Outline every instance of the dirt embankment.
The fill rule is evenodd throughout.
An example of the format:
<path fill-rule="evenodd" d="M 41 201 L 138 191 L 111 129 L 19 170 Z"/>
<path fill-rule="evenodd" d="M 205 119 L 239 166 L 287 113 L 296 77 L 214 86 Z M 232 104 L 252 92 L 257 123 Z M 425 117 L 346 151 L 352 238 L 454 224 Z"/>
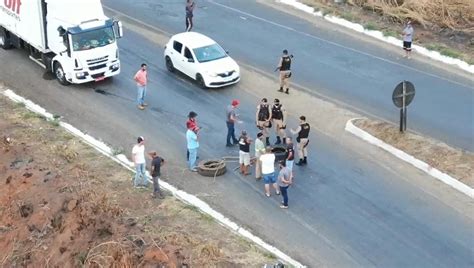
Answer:
<path fill-rule="evenodd" d="M 415 30 L 414 42 L 422 45 L 430 49 L 438 51 L 444 55 L 465 60 L 470 64 L 474 64 L 474 1 L 470 0 L 342 0 L 338 1 L 332 0 L 300 0 L 301 2 L 312 6 L 326 14 L 333 14 L 354 22 L 361 23 L 366 29 L 382 31 L 385 35 L 399 38 L 405 22 L 409 19 L 413 21 Z"/>
<path fill-rule="evenodd" d="M 389 123 L 366 119 L 354 120 L 354 125 L 364 130 L 379 139 L 393 146 L 394 147 L 407 153 L 437 169 L 457 179 L 470 187 L 474 188 L 474 154 L 455 148 L 453 148 L 445 144 L 430 138 L 420 136 L 410 132 L 400 133 L 398 127 Z"/>
<path fill-rule="evenodd" d="M 194 207 L 183 204 L 170 196 L 158 201 L 150 198 L 150 190 L 138 190 L 131 187 L 131 173 L 62 130 L 56 122 L 47 122 L 19 105 L 12 104 L 4 98 L 0 97 L 0 186 L 0 267 L 260 267 L 265 263 L 276 263 L 274 257 L 235 235 L 216 223 L 211 218 L 200 213 Z"/>

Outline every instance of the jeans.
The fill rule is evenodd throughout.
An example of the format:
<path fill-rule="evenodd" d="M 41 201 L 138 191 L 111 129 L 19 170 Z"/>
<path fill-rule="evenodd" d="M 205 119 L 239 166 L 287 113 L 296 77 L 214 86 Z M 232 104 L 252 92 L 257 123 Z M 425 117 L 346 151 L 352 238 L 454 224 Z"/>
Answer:
<path fill-rule="evenodd" d="M 227 126 L 227 131 L 228 129 L 227 136 L 227 145 L 229 145 L 233 143 L 235 144 L 239 142 L 238 141 L 235 136 L 235 132 L 234 123 L 232 122 L 226 122 Z M 232 143 L 231 141 L 232 139 Z"/>
<path fill-rule="evenodd" d="M 196 163 L 197 155 L 198 148 L 194 148 L 196 149 L 188 149 L 189 153 L 189 161 L 188 159 L 189 166 L 190 171 L 196 167 Z"/>
<path fill-rule="evenodd" d="M 159 180 L 159 176 L 154 176 L 152 177 L 153 185 L 153 194 L 159 194 L 160 192 Z"/>
<path fill-rule="evenodd" d="M 144 100 L 146 95 L 146 86 L 137 86 L 137 103 L 138 105 L 142 105 L 144 104 Z"/>
<path fill-rule="evenodd" d="M 283 198 L 283 204 L 284 206 L 288 206 L 288 193 L 287 191 L 289 186 L 280 186 L 280 191 Z"/>
<path fill-rule="evenodd" d="M 136 171 L 134 183 L 134 186 L 146 186 L 148 185 L 148 181 L 145 175 L 145 163 L 141 164 L 136 164 Z"/>

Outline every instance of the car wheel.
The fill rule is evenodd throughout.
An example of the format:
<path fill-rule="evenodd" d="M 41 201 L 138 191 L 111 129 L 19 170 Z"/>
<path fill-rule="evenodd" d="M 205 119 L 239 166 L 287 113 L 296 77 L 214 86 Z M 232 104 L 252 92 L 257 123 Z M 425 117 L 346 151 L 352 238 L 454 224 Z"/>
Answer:
<path fill-rule="evenodd" d="M 6 30 L 1 27 L 0 28 L 0 46 L 1 48 L 7 50 L 5 49 L 10 49 L 12 47 L 10 43 L 8 36 L 7 38 L 7 34 Z"/>
<path fill-rule="evenodd" d="M 206 89 L 207 87 L 203 78 L 201 74 L 198 73 L 196 76 L 196 80 L 198 84 L 201 88 Z"/>
<path fill-rule="evenodd" d="M 174 72 L 175 70 L 174 66 L 171 60 L 167 55 L 165 59 L 166 65 L 166 67 L 169 72 Z"/>
<path fill-rule="evenodd" d="M 54 65 L 54 73 L 57 80 L 60 84 L 65 85 L 69 85 L 69 83 L 66 79 L 66 76 L 62 67 L 61 64 L 56 62 Z"/>
<path fill-rule="evenodd" d="M 224 160 L 219 159 L 217 160 L 209 160 L 200 162 L 197 168 L 198 168 L 198 173 L 203 176 L 210 177 L 215 177 L 223 175 L 226 171 L 226 164 Z"/>

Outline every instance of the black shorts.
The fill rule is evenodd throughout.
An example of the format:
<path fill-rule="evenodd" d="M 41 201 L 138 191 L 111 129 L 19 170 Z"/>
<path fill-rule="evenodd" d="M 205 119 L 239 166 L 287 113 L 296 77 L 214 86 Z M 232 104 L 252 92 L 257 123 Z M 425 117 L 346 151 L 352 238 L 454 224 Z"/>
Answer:
<path fill-rule="evenodd" d="M 409 42 L 405 41 L 404 40 L 403 45 L 404 50 L 409 51 L 411 51 L 411 46 L 412 42 Z"/>

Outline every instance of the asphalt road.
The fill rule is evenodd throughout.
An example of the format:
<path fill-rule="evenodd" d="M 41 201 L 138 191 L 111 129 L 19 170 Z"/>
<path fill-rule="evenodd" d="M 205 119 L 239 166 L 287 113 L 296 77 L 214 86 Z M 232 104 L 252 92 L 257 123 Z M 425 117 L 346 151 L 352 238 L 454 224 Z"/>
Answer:
<path fill-rule="evenodd" d="M 199 122 L 203 126 L 200 159 L 237 154 L 236 150 L 223 147 L 225 140 L 224 107 L 232 98 L 239 98 L 242 103 L 240 110 L 244 123 L 238 129 L 247 128 L 253 136 L 256 131 L 252 127 L 255 105 L 260 95 L 277 96 L 273 88 L 275 82 L 242 68 L 245 78 L 236 86 L 218 90 L 201 90 L 181 76 L 169 74 L 165 69 L 162 57 L 164 37 L 150 28 L 126 21 L 126 36 L 120 41 L 122 68 L 122 74 L 114 79 L 97 84 L 63 87 L 50 79 L 39 66 L 28 60 L 25 54 L 16 50 L 0 52 L 0 62 L 15 62 L 16 64 L 0 65 L 0 80 L 12 86 L 17 93 L 30 99 L 79 128 L 117 147 L 123 147 L 128 155 L 137 135 L 146 136 L 148 149 L 157 149 L 168 161 L 164 178 L 178 187 L 198 196 L 226 215 L 247 227 L 266 240 L 310 267 L 328 266 L 333 267 L 472 267 L 474 263 L 473 201 L 413 168 L 345 133 L 342 125 L 325 128 L 332 123 L 327 121 L 317 123 L 315 118 L 310 118 L 313 126 L 320 124 L 321 128 L 313 128 L 310 147 L 311 154 L 308 167 L 296 169 L 296 185 L 290 189 L 290 210 L 282 211 L 278 206 L 280 199 L 274 196 L 269 199 L 263 196 L 263 185 L 251 178 L 244 178 L 233 172 L 215 179 L 201 177 L 185 170 L 184 123 L 188 112 L 193 109 L 199 113 Z M 141 62 L 148 62 L 150 67 L 150 82 L 147 100 L 151 107 L 144 111 L 137 110 L 134 104 L 136 90 L 131 78 Z M 280 96 L 285 104 L 293 101 L 299 103 L 312 99 L 305 92 L 288 97 Z M 290 124 L 295 127 L 296 116 L 312 108 L 307 106 L 299 108 L 292 105 Z M 336 123 L 345 118 L 335 118 Z M 231 169 L 235 164 L 229 163 Z"/>
<path fill-rule="evenodd" d="M 409 128 L 463 149 L 474 151 L 474 78 L 457 69 L 441 67 L 436 63 L 419 58 L 408 60 L 401 58 L 402 49 L 377 45 L 368 37 L 354 37 L 354 34 L 316 18 L 311 22 L 273 9 L 259 3 L 273 1 L 227 0 L 199 0 L 195 13 L 195 31 L 208 35 L 221 43 L 237 60 L 271 73 L 276 65 L 282 49 L 286 48 L 295 55 L 293 68 L 294 72 L 293 80 L 314 94 L 320 94 L 340 101 L 361 113 L 398 123 L 399 112 L 391 102 L 392 91 L 399 82 L 406 80 L 413 82 L 417 90 L 415 99 L 408 109 L 408 124 Z M 154 1 L 104 0 L 106 5 L 171 33 L 181 32 L 185 28 L 183 16 L 184 12 L 183 1 Z"/>

